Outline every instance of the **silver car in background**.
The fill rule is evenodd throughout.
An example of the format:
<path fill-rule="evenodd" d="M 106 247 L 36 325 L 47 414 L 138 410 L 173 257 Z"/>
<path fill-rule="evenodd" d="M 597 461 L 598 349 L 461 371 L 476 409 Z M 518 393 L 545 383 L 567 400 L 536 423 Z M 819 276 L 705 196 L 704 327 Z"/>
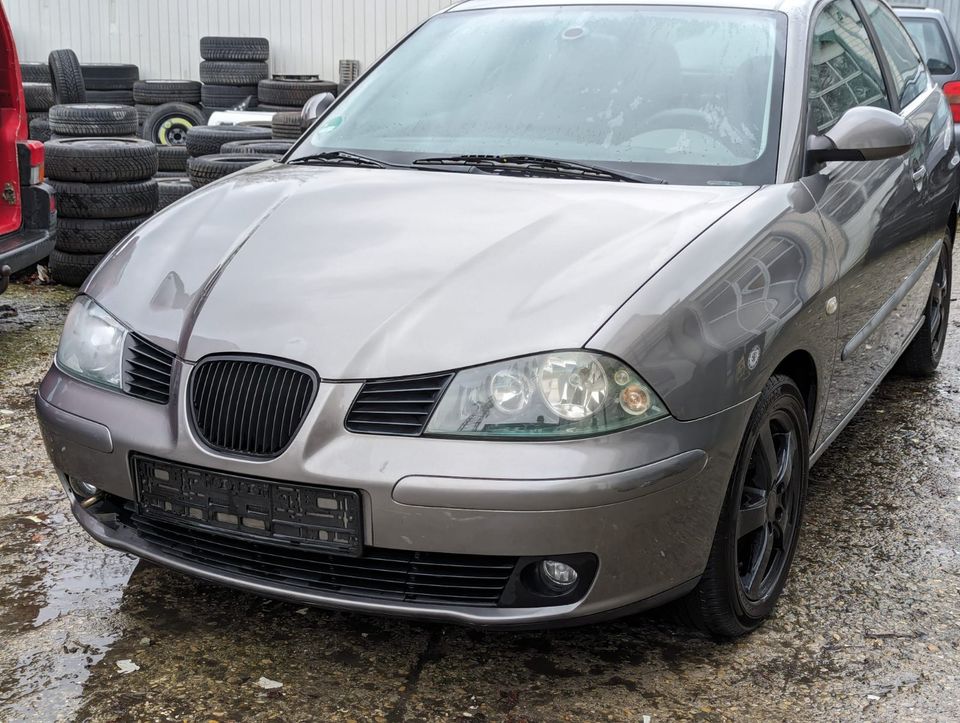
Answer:
<path fill-rule="evenodd" d="M 467 0 L 427 21 L 335 101 L 285 159 L 252 167 L 192 194 L 139 227 L 91 276 L 69 314 L 55 362 L 35 400 L 47 448 L 81 526 L 106 545 L 208 580 L 308 605 L 498 627 L 558 625 L 600 620 L 675 601 L 689 620 L 717 637 L 751 632 L 770 614 L 783 589 L 798 541 L 810 469 L 892 367 L 925 376 L 937 369 L 947 331 L 960 164 L 949 106 L 888 4 L 875 0 Z"/>

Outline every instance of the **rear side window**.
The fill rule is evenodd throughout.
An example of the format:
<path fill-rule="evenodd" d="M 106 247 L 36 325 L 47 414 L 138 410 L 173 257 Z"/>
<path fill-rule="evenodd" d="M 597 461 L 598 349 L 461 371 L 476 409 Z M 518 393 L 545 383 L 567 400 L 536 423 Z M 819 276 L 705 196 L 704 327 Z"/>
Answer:
<path fill-rule="evenodd" d="M 933 19 L 917 18 L 904 18 L 903 23 L 916 45 L 922 56 L 926 61 L 931 72 L 936 75 L 953 75 L 956 71 L 956 65 L 946 37 L 939 22 Z"/>
<path fill-rule="evenodd" d="M 925 65 L 918 53 L 910 37 L 892 11 L 877 0 L 865 0 L 864 7 L 876 31 L 883 52 L 890 66 L 896 91 L 898 93 L 901 106 L 906 106 L 919 96 L 928 86 L 929 79 Z"/>
<path fill-rule="evenodd" d="M 890 105 L 885 88 L 878 58 L 874 51 L 865 27 L 851 0 L 836 0 L 822 11 L 816 23 L 811 54 L 809 86 L 809 104 L 812 123 L 818 133 L 822 133 L 832 127 L 847 110 L 859 106 L 873 106 L 889 109 Z"/>

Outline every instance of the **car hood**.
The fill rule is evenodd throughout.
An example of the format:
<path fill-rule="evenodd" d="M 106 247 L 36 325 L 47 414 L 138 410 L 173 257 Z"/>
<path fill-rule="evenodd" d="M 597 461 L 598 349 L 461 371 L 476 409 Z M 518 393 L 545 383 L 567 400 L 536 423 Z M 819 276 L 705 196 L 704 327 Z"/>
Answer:
<path fill-rule="evenodd" d="M 139 228 L 89 280 L 84 290 L 135 332 L 191 361 L 213 353 L 265 354 L 306 363 L 326 379 L 360 379 L 445 371 L 540 351 L 581 346 L 633 293 L 697 235 L 756 190 L 743 187 L 679 187 L 591 181 L 521 178 L 442 172 L 269 165 L 254 167 L 194 193 Z"/>

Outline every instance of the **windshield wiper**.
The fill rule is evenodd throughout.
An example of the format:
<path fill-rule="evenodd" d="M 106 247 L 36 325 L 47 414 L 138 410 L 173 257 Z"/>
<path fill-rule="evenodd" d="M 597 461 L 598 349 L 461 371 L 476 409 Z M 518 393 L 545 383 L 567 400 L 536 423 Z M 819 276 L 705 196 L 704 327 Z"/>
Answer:
<path fill-rule="evenodd" d="M 334 150 L 295 158 L 288 161 L 288 164 L 307 164 L 311 163 L 371 168 L 385 168 L 388 166 L 381 161 L 365 156 L 345 151 Z"/>
<path fill-rule="evenodd" d="M 453 156 L 424 158 L 413 161 L 415 166 L 454 166 L 467 167 L 482 172 L 515 175 L 559 177 L 639 183 L 666 184 L 666 180 L 655 177 L 618 171 L 600 166 L 558 159 L 525 155 L 455 155 Z"/>

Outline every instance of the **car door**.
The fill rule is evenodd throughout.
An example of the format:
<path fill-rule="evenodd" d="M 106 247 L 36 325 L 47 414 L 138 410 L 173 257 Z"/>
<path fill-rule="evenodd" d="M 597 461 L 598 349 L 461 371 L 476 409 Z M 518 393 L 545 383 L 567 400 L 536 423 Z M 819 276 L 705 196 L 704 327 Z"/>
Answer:
<path fill-rule="evenodd" d="M 877 106 L 904 114 L 916 126 L 920 140 L 910 154 L 889 160 L 829 163 L 805 181 L 816 197 L 827 231 L 836 247 L 840 273 L 835 307 L 839 316 L 839 337 L 829 397 L 821 433 L 826 438 L 859 403 L 896 360 L 920 313 L 915 293 L 900 301 L 904 284 L 923 260 L 931 229 L 915 220 L 923 206 L 927 172 L 924 165 L 926 132 L 933 115 L 929 76 L 909 41 L 911 69 L 903 48 L 897 48 L 896 71 L 891 73 L 891 61 L 872 26 L 864 20 L 889 10 L 874 1 L 835 0 L 824 6 L 814 21 L 808 80 L 809 130 L 813 135 L 828 131 L 846 110 L 859 105 Z"/>

